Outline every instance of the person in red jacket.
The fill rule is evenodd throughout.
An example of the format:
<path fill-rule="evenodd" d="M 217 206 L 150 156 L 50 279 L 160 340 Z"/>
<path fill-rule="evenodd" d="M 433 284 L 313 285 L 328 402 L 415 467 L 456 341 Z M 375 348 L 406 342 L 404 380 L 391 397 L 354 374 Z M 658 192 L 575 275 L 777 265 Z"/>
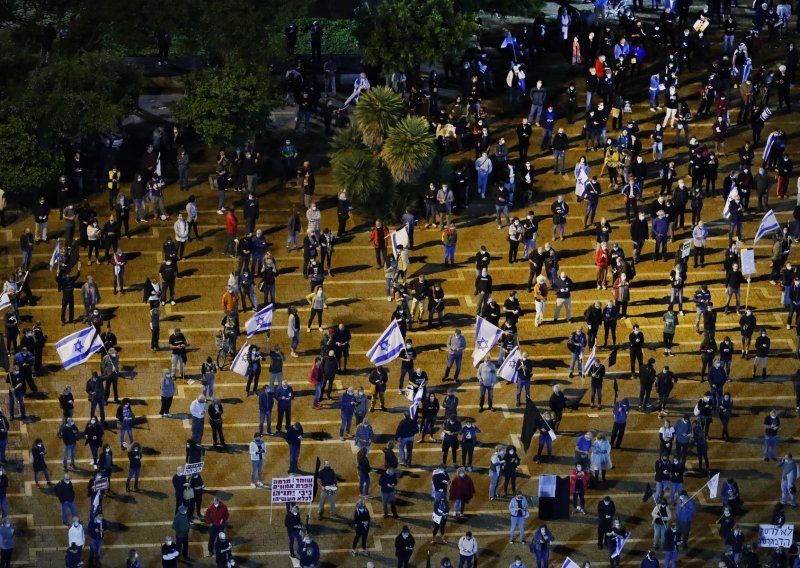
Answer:
<path fill-rule="evenodd" d="M 238 230 L 238 221 L 234 213 L 233 207 L 226 210 L 225 222 L 227 239 L 223 253 L 233 257 L 235 253 L 235 241 Z"/>
<path fill-rule="evenodd" d="M 371 232 L 370 239 L 375 250 L 377 268 L 383 268 L 385 262 L 388 262 L 387 243 L 387 239 L 389 235 L 389 231 L 387 227 L 383 226 L 381 220 L 379 219 L 375 221 L 375 226 Z"/>
<path fill-rule="evenodd" d="M 610 253 L 608 249 L 608 245 L 606 242 L 602 242 L 596 251 L 595 256 L 595 263 L 597 268 L 596 279 L 597 289 L 600 290 L 601 288 L 605 290 L 607 286 L 607 274 L 610 261 Z"/>
<path fill-rule="evenodd" d="M 211 505 L 206 510 L 205 517 L 205 521 L 209 526 L 208 555 L 209 557 L 213 555 L 216 541 L 219 533 L 224 531 L 225 525 L 229 518 L 229 512 L 227 506 L 221 501 L 215 497 Z"/>

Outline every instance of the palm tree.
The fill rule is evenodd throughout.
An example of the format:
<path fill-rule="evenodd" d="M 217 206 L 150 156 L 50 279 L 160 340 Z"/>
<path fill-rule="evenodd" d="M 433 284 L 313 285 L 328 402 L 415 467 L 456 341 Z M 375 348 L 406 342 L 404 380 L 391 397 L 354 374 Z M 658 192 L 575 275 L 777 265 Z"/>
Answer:
<path fill-rule="evenodd" d="M 406 183 L 414 182 L 431 164 L 436 154 L 434 139 L 430 134 L 427 120 L 423 117 L 409 116 L 401 120 L 389 129 L 380 156 L 392 176 L 397 182 Z"/>
<path fill-rule="evenodd" d="M 366 149 L 353 149 L 338 152 L 331 161 L 333 179 L 340 187 L 346 190 L 348 195 L 355 205 L 359 205 L 368 201 L 381 191 L 386 184 L 386 175 L 375 156 Z"/>
<path fill-rule="evenodd" d="M 394 125 L 405 115 L 406 111 L 402 97 L 386 87 L 377 87 L 361 95 L 357 106 L 354 112 L 354 118 L 358 128 L 362 135 L 363 142 L 373 150 L 379 150 L 383 143 L 390 126 Z"/>
<path fill-rule="evenodd" d="M 338 131 L 331 141 L 330 154 L 333 157 L 342 152 L 347 152 L 353 150 L 366 150 L 362 138 L 361 133 L 356 125 L 352 121 L 345 127 Z"/>

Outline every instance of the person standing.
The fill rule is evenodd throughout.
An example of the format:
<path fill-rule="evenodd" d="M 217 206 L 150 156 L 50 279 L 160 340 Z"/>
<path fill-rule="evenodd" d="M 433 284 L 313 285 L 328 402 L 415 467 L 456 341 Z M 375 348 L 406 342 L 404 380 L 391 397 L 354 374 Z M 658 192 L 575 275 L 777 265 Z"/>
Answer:
<path fill-rule="evenodd" d="M 187 506 L 180 505 L 173 520 L 172 527 L 175 532 L 174 558 L 177 566 L 177 562 L 178 552 L 185 560 L 189 560 L 188 549 L 189 551 L 189 534 L 191 523 L 189 516 L 187 515 L 188 511 Z"/>
<path fill-rule="evenodd" d="M 261 432 L 255 432 L 252 440 L 249 445 L 249 451 L 252 471 L 250 478 L 252 488 L 260 488 L 264 486 L 262 479 L 262 474 L 267 448 L 261 437 Z"/>
<path fill-rule="evenodd" d="M 776 461 L 777 436 L 781 428 L 781 422 L 777 412 L 775 409 L 771 409 L 769 413 L 764 419 L 763 423 L 764 427 L 764 452 L 763 450 L 764 461 L 769 461 L 770 460 Z"/>
<path fill-rule="evenodd" d="M 478 546 L 477 542 L 472 535 L 472 531 L 467 531 L 465 535 L 460 538 L 458 542 L 459 556 L 459 568 L 472 568 L 477 559 L 478 551 Z"/>
<path fill-rule="evenodd" d="M 767 335 L 766 329 L 762 327 L 760 334 L 756 339 L 755 343 L 756 355 L 754 361 L 752 378 L 755 379 L 757 374 L 757 370 L 760 365 L 762 369 L 761 379 L 762 383 L 766 379 L 767 373 L 767 361 L 770 349 L 770 339 Z"/>
<path fill-rule="evenodd" d="M 355 534 L 351 551 L 351 556 L 356 556 L 357 553 L 356 548 L 358 541 L 361 540 L 362 555 L 369 556 L 369 553 L 366 548 L 366 542 L 371 522 L 371 517 L 369 511 L 366 507 L 362 498 L 357 502 L 354 514 L 354 524 Z"/>
<path fill-rule="evenodd" d="M 299 422 L 296 422 L 287 429 L 287 434 L 286 438 L 289 448 L 289 468 L 288 473 L 299 473 L 298 463 L 303 436 L 304 432 L 302 426 Z"/>
<path fill-rule="evenodd" d="M 324 517 L 324 509 L 326 501 L 330 501 L 330 507 L 332 515 L 336 518 L 336 498 L 338 491 L 338 482 L 336 474 L 329 461 L 325 460 L 322 467 L 319 471 L 317 481 L 320 487 L 319 496 L 318 518 L 321 519 Z"/>
<path fill-rule="evenodd" d="M 370 234 L 370 241 L 375 251 L 376 264 L 377 268 L 382 269 L 388 260 L 387 244 L 387 240 L 389 236 L 389 231 L 387 227 L 383 226 L 382 221 L 379 219 L 375 221 L 375 225 Z"/>
<path fill-rule="evenodd" d="M 404 525 L 395 540 L 395 556 L 397 559 L 397 568 L 410 568 L 410 562 L 415 546 L 415 540 L 408 526 Z"/>
<path fill-rule="evenodd" d="M 663 544 L 666 531 L 672 519 L 672 514 L 667 504 L 666 499 L 662 497 L 657 502 L 651 512 L 652 519 L 651 524 L 654 530 L 653 547 L 658 551 Z"/>
<path fill-rule="evenodd" d="M 206 411 L 206 397 L 201 394 L 190 405 L 189 409 L 191 416 L 191 427 L 192 439 L 198 444 L 202 443 Z"/>
<path fill-rule="evenodd" d="M 62 463 L 64 471 L 68 471 L 68 459 L 70 462 L 69 466 L 75 469 L 75 463 L 76 445 L 80 435 L 78 428 L 70 416 L 59 430 L 59 436 L 64 444 L 64 453 Z"/>
<path fill-rule="evenodd" d="M 213 446 L 217 447 L 218 443 L 224 448 L 226 447 L 223 430 L 223 419 L 224 409 L 220 399 L 210 399 L 211 403 L 208 408 L 207 412 L 212 432 Z"/>
<path fill-rule="evenodd" d="M 163 376 L 160 383 L 161 405 L 160 411 L 159 413 L 161 417 L 167 416 L 167 417 L 171 416 L 170 412 L 171 406 L 176 390 L 175 382 L 171 373 L 164 369 L 163 372 Z"/>
<path fill-rule="evenodd" d="M 381 494 L 381 499 L 383 510 L 383 518 L 388 518 L 388 511 L 390 505 L 394 519 L 398 519 L 398 515 L 396 505 L 396 498 L 395 493 L 397 482 L 397 477 L 394 468 L 388 467 L 379 479 L 379 483 Z"/>
<path fill-rule="evenodd" d="M 480 388 L 480 393 L 479 412 L 483 412 L 485 396 L 488 394 L 488 409 L 493 412 L 493 395 L 494 387 L 498 381 L 496 373 L 497 369 L 490 356 L 486 355 L 483 361 L 479 366 L 477 372 Z"/>
<path fill-rule="evenodd" d="M 615 449 L 620 449 L 623 440 L 627 422 L 629 409 L 629 403 L 627 398 L 623 398 L 622 400 L 615 402 L 612 410 L 614 418 L 610 440 L 611 447 Z"/>
<path fill-rule="evenodd" d="M 215 546 L 218 545 L 218 537 L 222 538 L 223 533 L 226 524 L 229 518 L 229 511 L 227 505 L 215 497 L 210 505 L 206 510 L 204 517 L 205 522 L 208 524 L 209 530 L 208 535 L 209 535 L 207 547 L 208 556 L 212 556 L 215 550 Z"/>
<path fill-rule="evenodd" d="M 281 385 L 277 389 L 275 393 L 278 407 L 278 416 L 276 428 L 276 432 L 281 432 L 285 418 L 286 429 L 288 430 L 291 422 L 291 408 L 294 397 L 294 389 L 289 385 L 288 381 L 284 379 Z"/>
<path fill-rule="evenodd" d="M 448 338 L 447 343 L 448 355 L 447 364 L 444 376 L 442 380 L 444 381 L 448 380 L 451 368 L 455 365 L 454 381 L 458 382 L 459 376 L 461 368 L 464 350 L 466 349 L 466 341 L 460 329 L 456 329 L 453 335 Z"/>
<path fill-rule="evenodd" d="M 75 504 L 75 490 L 68 473 L 64 473 L 62 480 L 57 483 L 54 489 L 55 494 L 61 505 L 61 510 L 62 522 L 65 526 L 69 527 L 72 519 L 77 519 L 77 510 Z M 67 512 L 70 511 L 71 520 L 67 523 Z M 4 507 L 2 512 L 4 517 L 8 514 Z"/>
<path fill-rule="evenodd" d="M 544 524 L 535 531 L 530 546 L 531 551 L 536 554 L 537 562 L 537 568 L 548 568 L 549 564 L 550 552 L 552 548 L 554 537 L 552 533 Z"/>
<path fill-rule="evenodd" d="M 611 531 L 613 527 L 613 522 L 616 512 L 615 504 L 610 496 L 606 495 L 598 504 L 597 508 L 598 520 L 597 535 L 598 533 L 597 546 L 598 550 L 602 550 L 604 544 L 606 540 L 607 533 Z"/>
<path fill-rule="evenodd" d="M 5 517 L 0 525 L 0 568 L 11 568 L 13 552 L 15 547 L 16 530 L 9 518 Z"/>
<path fill-rule="evenodd" d="M 514 544 L 514 539 L 518 527 L 521 544 L 525 544 L 524 528 L 525 520 L 530 516 L 527 499 L 523 495 L 521 491 L 517 491 L 516 496 L 509 501 L 508 509 L 511 516 L 510 544 Z"/>

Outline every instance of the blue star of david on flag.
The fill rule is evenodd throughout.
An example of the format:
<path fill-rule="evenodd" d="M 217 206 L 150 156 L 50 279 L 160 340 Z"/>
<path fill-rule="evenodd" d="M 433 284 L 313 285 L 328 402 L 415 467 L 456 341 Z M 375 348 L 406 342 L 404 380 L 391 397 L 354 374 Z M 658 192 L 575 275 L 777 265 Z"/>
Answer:
<path fill-rule="evenodd" d="M 69 335 L 56 343 L 56 349 L 63 365 L 64 369 L 69 369 L 87 361 L 91 356 L 102 348 L 103 344 L 97 331 L 93 326 L 91 326 Z"/>
<path fill-rule="evenodd" d="M 273 304 L 269 304 L 260 310 L 247 320 L 245 326 L 247 337 L 250 337 L 258 332 L 270 330 L 273 317 Z"/>
<path fill-rule="evenodd" d="M 398 357 L 404 346 L 404 339 L 396 320 L 393 320 L 383 333 L 368 352 L 367 356 L 374 365 L 382 365 L 389 362 Z"/>

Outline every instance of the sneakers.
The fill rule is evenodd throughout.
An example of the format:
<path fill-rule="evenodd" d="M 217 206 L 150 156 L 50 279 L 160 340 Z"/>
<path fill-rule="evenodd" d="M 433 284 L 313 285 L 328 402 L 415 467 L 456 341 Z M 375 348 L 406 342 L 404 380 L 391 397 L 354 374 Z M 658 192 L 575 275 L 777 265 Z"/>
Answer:
<path fill-rule="evenodd" d="M 224 214 L 224 211 L 222 209 L 218 209 L 220 210 L 217 210 L 217 214 L 222 215 Z"/>

